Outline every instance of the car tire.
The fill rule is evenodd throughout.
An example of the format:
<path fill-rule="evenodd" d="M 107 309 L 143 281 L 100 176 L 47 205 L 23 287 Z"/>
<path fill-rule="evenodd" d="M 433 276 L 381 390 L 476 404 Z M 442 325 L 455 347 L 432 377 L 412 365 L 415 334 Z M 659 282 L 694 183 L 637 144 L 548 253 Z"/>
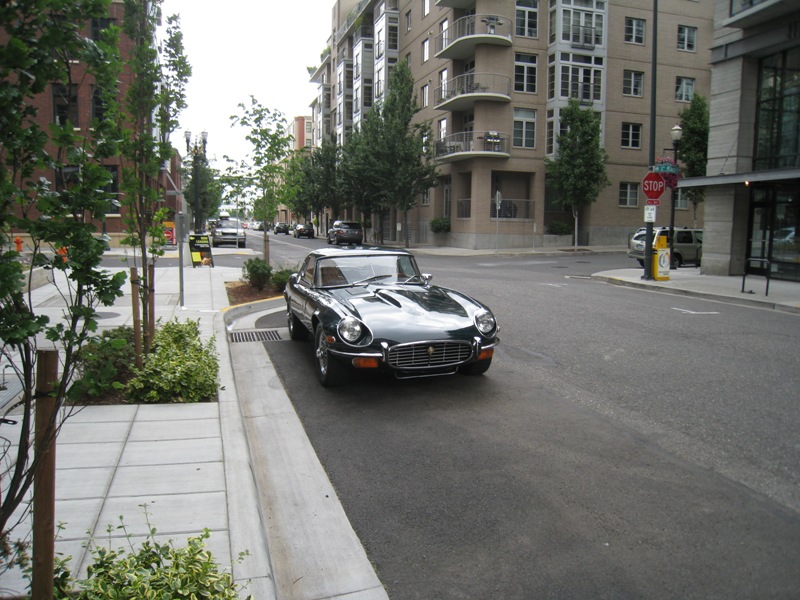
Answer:
<path fill-rule="evenodd" d="M 290 339 L 294 341 L 303 341 L 307 339 L 307 331 L 305 327 L 293 312 L 287 307 L 287 323 Z"/>
<path fill-rule="evenodd" d="M 640 267 L 644 267 L 644 260 L 642 259 L 637 259 L 637 261 L 640 266 Z"/>
<path fill-rule="evenodd" d="M 328 344 L 325 338 L 323 326 L 321 324 L 316 327 L 314 345 L 317 376 L 320 382 L 325 387 L 331 387 L 343 384 L 347 378 L 347 374 L 344 366 L 335 358 L 330 353 L 328 349 Z"/>
<path fill-rule="evenodd" d="M 326 236 L 327 244 L 330 245 L 332 244 L 332 241 L 330 237 L 328 236 Z"/>
<path fill-rule="evenodd" d="M 675 253 L 675 255 L 673 261 L 674 265 L 676 269 L 681 267 L 683 265 L 683 261 L 682 257 L 679 253 Z"/>
<path fill-rule="evenodd" d="M 492 362 L 492 358 L 486 358 L 488 359 L 481 360 L 461 366 L 458 371 L 463 375 L 475 376 L 484 374 L 490 367 Z"/>
<path fill-rule="evenodd" d="M 241 249 L 246 248 L 246 241 L 239 241 L 237 244 L 239 249 L 240 247 Z"/>

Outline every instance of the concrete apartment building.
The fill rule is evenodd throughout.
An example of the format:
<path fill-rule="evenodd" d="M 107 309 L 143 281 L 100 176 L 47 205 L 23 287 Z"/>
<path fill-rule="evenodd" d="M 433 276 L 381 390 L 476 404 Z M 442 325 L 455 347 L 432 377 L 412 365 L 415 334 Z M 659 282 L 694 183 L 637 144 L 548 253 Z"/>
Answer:
<path fill-rule="evenodd" d="M 800 3 L 796 0 L 715 0 L 714 35 L 711 51 L 712 71 L 710 109 L 711 114 L 707 176 L 681 181 L 681 187 L 700 186 L 705 188 L 705 235 L 702 268 L 704 273 L 716 275 L 769 274 L 776 278 L 800 281 L 800 244 L 796 235 L 800 222 L 800 52 Z"/>
<path fill-rule="evenodd" d="M 371 106 L 383 98 L 392 67 L 399 60 L 409 61 L 415 80 L 419 118 L 430 122 L 440 183 L 417 201 L 407 234 L 414 243 L 443 243 L 464 248 L 527 247 L 543 245 L 548 227 L 558 220 L 572 228 L 572 216 L 555 206 L 545 183 L 545 157 L 554 157 L 560 111 L 572 97 L 602 116 L 602 135 L 609 158 L 606 171 L 612 183 L 580 216 L 579 244 L 626 244 L 629 235 L 643 224 L 645 198 L 639 186 L 651 163 L 651 130 L 654 134 L 655 156 L 672 156 L 670 131 L 695 92 L 709 97 L 713 10 L 711 2 L 692 0 L 660 0 L 656 28 L 652 1 L 632 0 L 339 0 L 332 8 L 332 34 L 321 64 L 312 78 L 320 87 L 313 104 L 314 144 L 333 133 L 341 144 Z M 675 218 L 678 226 L 702 224 L 702 204 L 698 214 L 679 196 Z M 435 240 L 428 223 L 435 217 L 450 217 L 452 232 Z M 390 239 L 402 239 L 402 215 L 389 215 L 383 227 Z M 665 193 L 656 221 L 660 225 L 669 223 L 669 193 Z M 651 97 L 655 78 L 656 114 L 651 128 Z M 653 45 L 657 37 L 657 61 L 653 67 Z"/>

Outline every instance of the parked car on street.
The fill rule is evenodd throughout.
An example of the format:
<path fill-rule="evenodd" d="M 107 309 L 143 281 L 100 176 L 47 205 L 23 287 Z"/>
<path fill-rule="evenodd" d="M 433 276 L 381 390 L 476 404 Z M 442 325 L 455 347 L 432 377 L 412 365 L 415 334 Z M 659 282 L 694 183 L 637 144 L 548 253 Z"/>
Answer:
<path fill-rule="evenodd" d="M 677 268 L 685 264 L 693 264 L 699 267 L 702 257 L 703 230 L 699 229 L 679 228 L 674 228 L 675 240 L 674 245 L 674 263 Z M 628 256 L 637 260 L 640 266 L 644 266 L 646 228 L 640 228 L 629 241 Z M 667 245 L 669 245 L 669 227 L 653 227 L 653 248 L 657 237 L 667 238 Z"/>
<path fill-rule="evenodd" d="M 334 244 L 338 245 L 343 243 L 359 245 L 363 243 L 364 232 L 361 223 L 349 221 L 335 221 L 327 233 L 327 240 L 328 244 Z"/>
<path fill-rule="evenodd" d="M 251 224 L 252 229 L 256 230 L 257 231 L 264 231 L 264 225 L 263 221 L 253 221 L 252 226 Z"/>
<path fill-rule="evenodd" d="M 277 222 L 274 227 L 274 233 L 276 234 L 283 233 L 288 235 L 290 232 L 290 227 L 288 223 L 282 222 Z"/>
<path fill-rule="evenodd" d="M 297 238 L 301 237 L 314 238 L 314 229 L 312 224 L 307 224 L 299 223 L 294 226 L 293 232 L 293 237 Z"/>
<path fill-rule="evenodd" d="M 475 299 L 453 290 L 432 285 L 430 275 L 421 274 L 412 253 L 402 249 L 374 248 L 324 248 L 310 252 L 299 271 L 290 277 L 284 292 L 290 338 L 297 341 L 312 337 L 318 379 L 325 387 L 343 384 L 357 370 L 390 373 L 398 379 L 460 373 L 474 375 L 484 374 L 491 365 L 495 346 L 499 343 L 497 322 L 490 309 Z"/>
<path fill-rule="evenodd" d="M 239 219 L 227 216 L 221 216 L 215 223 L 211 230 L 212 247 L 217 247 L 222 244 L 230 243 L 236 245 L 240 248 L 246 248 L 246 233 L 244 228 Z"/>

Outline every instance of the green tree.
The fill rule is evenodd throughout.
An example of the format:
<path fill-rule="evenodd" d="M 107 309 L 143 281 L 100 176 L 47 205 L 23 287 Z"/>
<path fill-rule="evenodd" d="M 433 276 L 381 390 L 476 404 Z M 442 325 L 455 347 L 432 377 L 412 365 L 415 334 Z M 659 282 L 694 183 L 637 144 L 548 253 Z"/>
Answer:
<path fill-rule="evenodd" d="M 281 112 L 264 107 L 255 97 L 251 96 L 249 106 L 241 102 L 238 106 L 242 114 L 230 116 L 232 124 L 244 127 L 247 132 L 245 137 L 252 145 L 251 165 L 244 161 L 226 171 L 226 178 L 237 179 L 242 188 L 248 188 L 255 191 L 254 213 L 274 216 L 276 212 L 277 191 L 279 187 L 283 169 L 282 162 L 290 153 L 292 138 L 287 132 L 285 118 Z M 270 265 L 268 236 L 264 234 L 264 261 Z"/>
<path fill-rule="evenodd" d="M 194 178 L 193 162 L 189 161 L 184 164 L 182 179 L 186 197 L 191 199 L 193 210 L 194 195 L 196 182 L 199 202 L 199 213 L 201 217 L 201 222 L 204 222 L 218 212 L 220 206 L 223 202 L 223 180 L 219 172 L 210 166 L 207 160 L 199 157 L 197 169 L 197 182 Z"/>
<path fill-rule="evenodd" d="M 557 202 L 572 213 L 574 220 L 574 246 L 578 246 L 579 215 L 582 208 L 596 201 L 602 189 L 610 184 L 605 167 L 607 156 L 600 139 L 600 116 L 591 110 L 582 110 L 577 99 L 570 99 L 567 107 L 561 109 L 560 114 L 561 133 L 557 139 L 557 151 L 554 159 L 546 159 L 546 170 L 548 184 L 553 186 L 558 193 Z"/>
<path fill-rule="evenodd" d="M 23 386 L 18 413 L 19 426 L 17 440 L 0 450 L 5 465 L 0 506 L 0 572 L 13 560 L 9 539 L 19 516 L 11 518 L 33 490 L 35 463 L 55 440 L 59 426 L 55 418 L 49 423 L 40 446 L 33 440 L 33 414 L 36 386 L 38 336 L 45 337 L 58 349 L 60 372 L 54 386 L 55 415 L 63 405 L 69 386 L 75 375 L 75 354 L 97 329 L 97 307 L 111 305 L 120 294 L 126 276 L 122 272 L 112 275 L 100 266 L 104 247 L 95 237 L 98 233 L 95 223 L 103 219 L 111 198 L 105 190 L 112 180 L 103 162 L 118 153 L 114 102 L 121 64 L 118 49 L 118 28 L 109 27 L 98 41 L 88 40 L 81 31 L 89 19 L 108 17 L 109 0 L 20 0 L 0 5 L 0 30 L 5 41 L 0 50 L 0 201 L 0 246 L 6 249 L 10 236 L 21 233 L 29 235 L 25 255 L 12 251 L 0 251 L 0 352 Z M 105 117 L 96 119 L 79 135 L 70 120 L 43 128 L 38 121 L 37 97 L 48 91 L 51 84 L 80 87 L 93 85 L 105 103 Z M 65 302 L 64 319 L 52 323 L 46 315 L 36 315 L 29 289 L 36 268 L 49 271 Z M 67 252 L 64 257 L 55 251 L 63 247 Z"/>
<path fill-rule="evenodd" d="M 339 172 L 339 186 L 341 197 L 346 198 L 363 216 L 367 217 L 373 213 L 381 214 L 386 209 L 378 178 L 371 175 L 377 172 L 377 167 L 379 160 L 378 155 L 373 152 L 370 146 L 370 140 L 378 140 L 382 121 L 380 106 L 378 105 L 367 113 L 361 123 L 360 127 L 354 130 L 342 148 L 342 157 Z M 340 216 L 334 211 L 334 217 Z M 364 223 L 365 229 L 368 223 Z"/>
<path fill-rule="evenodd" d="M 683 133 L 679 148 L 679 162 L 683 163 L 683 175 L 689 177 L 697 177 L 706 175 L 708 141 L 709 133 L 709 111 L 706 99 L 699 94 L 695 94 L 690 104 L 679 113 L 680 123 Z M 704 200 L 704 187 L 693 187 L 684 190 L 693 207 L 694 217 L 696 221 L 698 204 Z"/>
<path fill-rule="evenodd" d="M 150 304 L 154 301 L 154 283 L 151 279 L 152 268 L 163 253 L 166 241 L 161 224 L 168 215 L 158 181 L 162 166 L 171 159 L 174 151 L 168 138 L 178 125 L 177 116 L 185 106 L 185 86 L 191 73 L 191 68 L 184 54 L 183 41 L 178 18 L 174 16 L 168 19 L 167 34 L 160 53 L 156 33 L 161 17 L 161 0 L 145 3 L 135 0 L 124 0 L 123 31 L 132 44 L 127 64 L 131 74 L 131 80 L 121 113 L 120 131 L 123 167 L 122 188 L 125 192 L 122 197 L 123 213 L 127 236 L 124 241 L 135 249 L 135 260 L 141 260 L 142 266 L 139 284 L 141 313 L 134 318 L 141 323 L 142 348 L 137 350 L 137 363 L 141 365 L 142 355 L 149 353 L 155 326 L 151 316 Z"/>

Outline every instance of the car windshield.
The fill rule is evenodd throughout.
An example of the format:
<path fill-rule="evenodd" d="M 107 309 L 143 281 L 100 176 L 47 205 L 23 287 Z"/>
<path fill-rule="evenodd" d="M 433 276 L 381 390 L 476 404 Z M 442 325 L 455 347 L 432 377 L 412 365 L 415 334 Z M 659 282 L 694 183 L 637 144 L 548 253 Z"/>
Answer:
<path fill-rule="evenodd" d="M 424 283 L 420 275 L 413 257 L 409 255 L 393 255 L 389 254 L 374 256 L 347 256 L 323 258 L 317 261 L 316 278 L 316 285 L 322 287 L 348 286 L 378 282 L 401 283 Z"/>

